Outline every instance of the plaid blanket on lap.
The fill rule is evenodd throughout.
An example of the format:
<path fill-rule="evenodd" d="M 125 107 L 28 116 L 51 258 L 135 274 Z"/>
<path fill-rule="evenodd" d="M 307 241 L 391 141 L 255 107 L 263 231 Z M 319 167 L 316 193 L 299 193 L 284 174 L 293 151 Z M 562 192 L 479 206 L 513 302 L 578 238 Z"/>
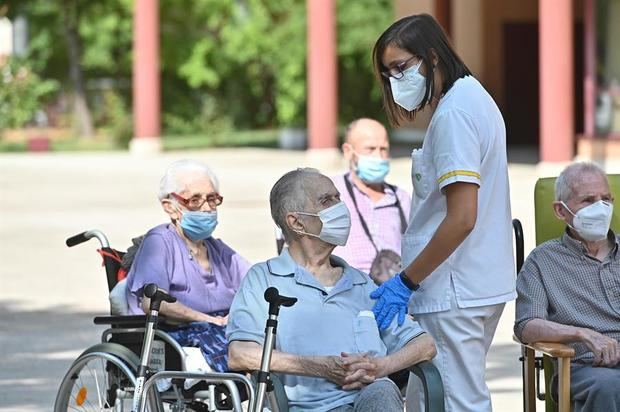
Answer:
<path fill-rule="evenodd" d="M 189 347 L 196 347 L 200 348 L 207 363 L 215 372 L 228 372 L 227 357 L 227 353 L 228 343 L 225 337 L 225 331 L 226 327 L 213 324 L 206 322 L 194 322 L 180 326 L 175 330 L 168 332 L 170 336 L 182 346 Z M 213 316 L 225 316 L 228 312 L 222 311 L 209 314 Z"/>

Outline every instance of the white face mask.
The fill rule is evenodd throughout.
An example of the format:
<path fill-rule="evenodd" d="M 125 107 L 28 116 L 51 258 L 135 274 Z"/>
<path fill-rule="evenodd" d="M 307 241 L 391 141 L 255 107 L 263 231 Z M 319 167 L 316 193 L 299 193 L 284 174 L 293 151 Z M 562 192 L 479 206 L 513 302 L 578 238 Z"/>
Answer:
<path fill-rule="evenodd" d="M 411 111 L 417 109 L 422 103 L 426 89 L 426 79 L 423 75 L 419 73 L 419 69 L 422 63 L 422 59 L 418 64 L 403 71 L 403 76 L 399 79 L 392 77 L 389 78 L 394 101 L 406 110 Z"/>
<path fill-rule="evenodd" d="M 317 213 L 295 212 L 299 214 L 319 217 L 322 223 L 322 228 L 319 235 L 301 231 L 295 231 L 298 233 L 304 234 L 316 237 L 330 244 L 340 246 L 344 246 L 347 242 L 351 226 L 351 221 L 349 211 L 344 202 L 340 201 L 340 202 Z"/>
<path fill-rule="evenodd" d="M 561 203 L 574 217 L 572 227 L 585 241 L 597 241 L 606 238 L 610 225 L 613 212 L 613 204 L 600 200 L 573 213 L 563 201 Z"/>

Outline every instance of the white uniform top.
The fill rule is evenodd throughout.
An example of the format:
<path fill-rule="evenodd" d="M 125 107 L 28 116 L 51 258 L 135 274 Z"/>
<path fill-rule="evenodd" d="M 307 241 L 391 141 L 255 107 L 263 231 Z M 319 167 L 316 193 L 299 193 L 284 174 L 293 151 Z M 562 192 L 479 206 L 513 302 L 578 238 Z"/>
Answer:
<path fill-rule="evenodd" d="M 447 185 L 457 182 L 470 182 L 479 186 L 477 217 L 474 229 L 445 262 L 422 282 L 419 290 L 413 294 L 409 309 L 411 313 L 431 313 L 450 309 L 450 297 L 453 293 L 460 308 L 483 306 L 506 302 L 515 298 L 515 268 L 512 245 L 512 233 L 505 137 L 505 126 L 500 111 L 491 97 L 474 77 L 467 76 L 456 81 L 450 90 L 441 98 L 426 133 L 422 149 L 412 151 L 412 177 L 414 192 L 408 228 L 403 236 L 402 247 L 402 258 L 404 267 L 410 264 L 429 242 L 447 213 L 447 203 L 443 190 Z"/>

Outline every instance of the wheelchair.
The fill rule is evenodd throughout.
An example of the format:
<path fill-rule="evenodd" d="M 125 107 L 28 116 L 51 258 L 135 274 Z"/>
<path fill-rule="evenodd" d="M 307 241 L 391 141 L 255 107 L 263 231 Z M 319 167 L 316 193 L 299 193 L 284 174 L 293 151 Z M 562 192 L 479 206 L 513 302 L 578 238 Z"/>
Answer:
<path fill-rule="evenodd" d="M 167 323 L 164 316 L 158 316 L 158 302 L 151 298 L 151 305 L 157 304 L 156 310 L 149 315 L 98 316 L 93 319 L 96 325 L 109 325 L 102 333 L 101 342 L 88 348 L 73 362 L 60 385 L 54 407 L 54 412 L 79 411 L 191 411 L 204 412 L 243 411 L 242 402 L 248 400 L 250 412 L 258 405 L 263 405 L 263 397 L 271 411 L 289 411 L 283 386 L 276 375 L 268 374 L 269 362 L 262 362 L 261 370 L 249 377 L 243 373 L 188 372 L 188 357 L 184 349 L 167 333 L 174 327 Z M 67 246 L 72 247 L 94 238 L 100 242 L 101 248 L 97 250 L 102 257 L 107 279 L 108 292 L 112 291 L 126 273 L 121 266 L 124 252 L 111 248 L 105 234 L 98 230 L 90 230 L 66 239 Z M 402 372 L 417 374 L 422 382 L 425 396 L 426 411 L 444 412 L 443 386 L 439 372 L 430 362 L 421 362 Z M 263 359 L 268 359 L 272 345 L 264 345 Z M 184 386 L 189 379 L 201 381 L 188 389 Z M 284 298 L 278 295 L 275 290 L 276 297 L 281 300 L 278 305 L 289 306 Z M 157 382 L 166 382 L 169 388 L 156 389 Z M 138 404 L 136 400 L 136 392 L 140 393 Z"/>
<path fill-rule="evenodd" d="M 195 373 L 187 371 L 187 355 L 182 347 L 166 332 L 172 328 L 162 316 L 155 316 L 154 326 L 149 329 L 148 316 L 99 316 L 94 318 L 94 324 L 110 326 L 102 332 L 101 342 L 88 348 L 73 362 L 61 383 L 54 407 L 54 412 L 76 411 L 132 411 L 138 409 L 134 397 L 140 382 L 141 367 L 149 371 L 144 387 L 144 398 L 139 410 L 162 411 L 187 411 L 210 412 L 242 410 L 241 402 L 245 400 L 253 401 L 256 384 L 243 374 L 233 373 Z M 123 275 L 121 264 L 124 253 L 110 247 L 107 238 L 101 231 L 91 230 L 67 239 L 66 244 L 71 247 L 95 238 L 99 240 L 101 247 L 98 251 L 103 259 L 109 292 L 115 287 Z M 286 402 L 282 402 L 280 390 L 280 399 L 275 399 L 275 393 L 269 392 L 270 407 L 273 410 L 287 411 Z M 160 392 L 153 387 L 164 379 L 169 379 L 169 388 Z M 185 382 L 189 379 L 198 379 L 202 381 L 185 390 Z M 148 355 L 143 351 L 147 341 L 151 341 Z M 141 365 L 141 359 L 149 359 L 148 365 Z"/>

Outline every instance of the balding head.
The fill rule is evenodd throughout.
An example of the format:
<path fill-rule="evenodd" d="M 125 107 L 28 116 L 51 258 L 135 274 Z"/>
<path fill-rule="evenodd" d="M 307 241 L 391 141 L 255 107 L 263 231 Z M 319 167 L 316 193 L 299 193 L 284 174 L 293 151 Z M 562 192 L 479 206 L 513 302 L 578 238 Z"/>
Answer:
<path fill-rule="evenodd" d="M 380 123 L 372 119 L 362 118 L 352 122 L 346 129 L 345 137 L 345 141 L 342 146 L 343 153 L 349 164 L 350 172 L 355 173 L 357 161 L 359 156 L 363 156 L 374 157 L 382 159 L 389 159 L 389 142 L 386 128 Z"/>
<path fill-rule="evenodd" d="M 363 141 L 369 139 L 378 139 L 384 142 L 389 146 L 388 136 L 386 128 L 382 124 L 375 120 L 367 118 L 361 118 L 356 120 L 355 120 L 349 124 L 345 132 L 345 142 L 355 146 L 359 145 Z"/>

